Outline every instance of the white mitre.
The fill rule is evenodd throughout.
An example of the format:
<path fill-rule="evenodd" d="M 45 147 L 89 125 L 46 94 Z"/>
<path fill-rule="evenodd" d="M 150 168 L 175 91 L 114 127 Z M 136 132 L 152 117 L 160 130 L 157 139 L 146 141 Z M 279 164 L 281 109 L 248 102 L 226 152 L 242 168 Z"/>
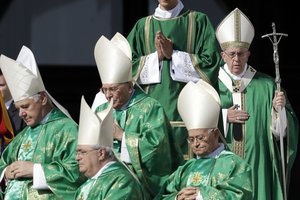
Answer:
<path fill-rule="evenodd" d="M 237 8 L 236 8 L 221 21 L 216 30 L 216 37 L 223 51 L 229 47 L 242 47 L 248 50 L 250 46 L 255 34 L 254 28 L 251 22 L 244 13 L 243 13 Z"/>
<path fill-rule="evenodd" d="M 102 84 L 109 84 L 124 83 L 132 80 L 132 54 L 130 46 L 127 40 L 124 36 L 117 32 L 114 37 L 109 41 L 105 36 L 101 36 L 95 45 L 94 54 L 95 59 L 100 76 Z"/>
<path fill-rule="evenodd" d="M 70 118 L 71 117 L 67 110 L 58 103 L 46 90 L 41 76 L 34 56 L 31 50 L 25 46 L 23 46 L 20 51 L 18 56 L 16 60 L 6 57 L 5 55 L 1 55 L 0 60 L 0 66 L 10 91 L 15 102 L 25 99 L 39 93 L 39 92 L 44 91 L 46 92 L 53 103 L 63 112 Z"/>
<path fill-rule="evenodd" d="M 112 106 L 112 100 L 109 104 L 108 108 L 100 112 L 96 113 L 93 112 L 93 111 L 86 102 L 83 96 L 82 97 L 81 102 L 80 117 L 79 121 L 78 140 L 78 145 L 98 145 L 108 147 L 113 147 L 113 127 Z"/>
<path fill-rule="evenodd" d="M 216 128 L 218 125 L 219 115 L 221 107 L 220 106 L 220 99 L 218 94 L 216 90 L 209 84 L 201 79 L 197 83 L 189 82 L 185 86 L 180 93 L 178 99 L 177 105 L 178 111 L 186 126 L 188 130 L 202 128 Z"/>

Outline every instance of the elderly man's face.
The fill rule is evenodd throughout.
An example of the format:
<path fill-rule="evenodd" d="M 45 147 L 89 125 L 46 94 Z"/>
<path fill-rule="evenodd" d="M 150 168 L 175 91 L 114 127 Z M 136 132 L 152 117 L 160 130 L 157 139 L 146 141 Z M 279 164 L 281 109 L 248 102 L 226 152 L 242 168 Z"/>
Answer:
<path fill-rule="evenodd" d="M 105 95 L 107 100 L 110 101 L 112 98 L 113 100 L 113 108 L 115 109 L 119 109 L 128 102 L 130 98 L 133 91 L 132 84 L 128 82 L 124 83 L 116 84 L 103 84 L 102 88 L 101 89 L 102 91 Z"/>
<path fill-rule="evenodd" d="M 205 156 L 209 154 L 215 150 L 219 145 L 218 144 L 218 138 L 219 136 L 218 129 L 193 129 L 188 131 L 189 137 L 188 136 L 188 141 L 190 144 L 193 151 L 195 155 L 200 156 Z"/>
<path fill-rule="evenodd" d="M 242 73 L 250 55 L 250 53 L 247 49 L 238 47 L 232 47 L 228 48 L 221 53 L 221 55 L 223 59 L 226 63 L 231 73 L 235 75 L 238 75 Z"/>
<path fill-rule="evenodd" d="M 76 154 L 76 159 L 78 162 L 79 167 L 79 171 L 84 174 L 87 178 L 90 178 L 94 176 L 99 170 L 99 149 L 95 149 L 88 145 L 77 145 Z"/>
<path fill-rule="evenodd" d="M 43 118 L 45 114 L 45 113 L 42 112 L 44 106 L 47 100 L 46 98 L 48 98 L 43 94 L 37 94 L 32 97 L 22 100 L 15 102 L 15 106 L 19 109 L 19 116 L 24 120 L 27 125 L 33 127 L 37 125 Z"/>

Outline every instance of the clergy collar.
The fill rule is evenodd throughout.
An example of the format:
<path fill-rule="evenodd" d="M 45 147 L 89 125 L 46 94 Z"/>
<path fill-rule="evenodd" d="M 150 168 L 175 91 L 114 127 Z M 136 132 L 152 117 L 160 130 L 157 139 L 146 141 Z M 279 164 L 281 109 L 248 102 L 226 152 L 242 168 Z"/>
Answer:
<path fill-rule="evenodd" d="M 235 75 L 231 73 L 229 69 L 227 64 L 224 65 L 224 68 L 226 72 L 230 75 L 233 80 L 241 80 L 245 74 L 247 70 L 248 67 L 247 62 L 244 67 L 244 68 L 243 72 L 238 75 Z"/>
<path fill-rule="evenodd" d="M 10 106 L 13 101 L 13 99 L 11 99 L 5 102 L 6 109 L 9 109 Z"/>
<path fill-rule="evenodd" d="M 50 115 L 53 110 L 53 108 L 51 111 L 46 114 L 40 122 L 39 124 L 45 124 L 48 120 Z"/>
<path fill-rule="evenodd" d="M 127 104 L 125 104 L 119 109 L 115 109 L 118 110 L 126 110 L 127 109 L 130 102 L 135 92 L 135 90 L 133 87 L 132 90 L 133 91 L 129 99 L 126 103 Z"/>
<path fill-rule="evenodd" d="M 200 157 L 202 156 L 197 156 L 197 159 L 204 158 L 217 158 L 225 148 L 225 147 L 223 143 L 219 143 L 219 147 L 208 155 L 206 156 Z"/>
<path fill-rule="evenodd" d="M 104 170 L 108 168 L 108 167 L 116 162 L 117 161 L 111 161 L 107 163 L 90 179 L 96 179 L 102 174 Z"/>
<path fill-rule="evenodd" d="M 154 16 L 157 17 L 167 19 L 175 17 L 179 15 L 181 11 L 184 7 L 183 3 L 179 0 L 177 5 L 172 9 L 167 11 L 166 10 L 162 10 L 158 4 L 158 6 L 155 10 Z"/>

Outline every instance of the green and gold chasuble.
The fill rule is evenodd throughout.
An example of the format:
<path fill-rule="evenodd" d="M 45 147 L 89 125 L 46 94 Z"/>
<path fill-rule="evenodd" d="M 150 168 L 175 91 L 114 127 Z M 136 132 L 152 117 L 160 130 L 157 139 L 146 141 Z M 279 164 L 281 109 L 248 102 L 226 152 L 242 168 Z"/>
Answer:
<path fill-rule="evenodd" d="M 155 46 L 155 36 L 157 31 L 162 31 L 162 33 L 173 41 L 173 49 L 189 53 L 192 62 L 195 69 L 201 78 L 216 87 L 219 68 L 220 57 L 218 49 L 218 44 L 215 35 L 215 31 L 209 19 L 206 14 L 185 9 L 183 9 L 179 16 L 169 19 L 161 19 L 152 15 L 147 17 L 141 18 L 134 26 L 127 38 L 131 46 L 133 62 L 133 71 L 132 71 L 134 80 L 138 79 L 146 60 L 146 56 L 156 51 Z M 176 141 L 179 145 L 184 153 L 187 154 L 188 148 L 188 143 L 186 142 L 187 134 L 186 128 L 177 110 L 177 99 L 180 92 L 186 83 L 173 80 L 170 75 L 170 60 L 163 60 L 162 65 L 161 83 L 146 85 L 141 85 L 149 96 L 158 100 L 162 105 L 173 127 Z"/>
<path fill-rule="evenodd" d="M 124 166 L 119 162 L 115 162 L 103 171 L 101 175 L 96 178 L 98 179 L 88 179 L 77 191 L 75 196 L 75 200 L 120 200 L 124 199 L 133 200 L 143 200 L 144 198 L 142 188 L 140 184 Z"/>
<path fill-rule="evenodd" d="M 5 193 L 5 199 L 13 200 L 38 199 L 72 199 L 76 190 L 85 179 L 80 175 L 77 162 L 75 159 L 77 140 L 78 127 L 76 123 L 67 117 L 58 109 L 54 108 L 46 122 L 35 127 L 27 127 L 18 134 L 7 147 L 3 153 L 0 163 L 0 172 L 2 173 L 6 167 L 15 161 L 20 160 L 29 161 L 41 164 L 42 168 L 44 172 L 47 184 L 51 190 L 37 190 L 32 188 L 33 183 L 31 178 L 23 178 L 12 180 L 8 183 Z"/>
<path fill-rule="evenodd" d="M 243 126 L 242 140 L 236 141 L 233 135 L 233 125 L 231 122 L 229 125 L 226 138 L 225 138 L 231 150 L 245 159 L 246 162 L 249 163 L 253 170 L 252 178 L 253 186 L 254 199 L 265 200 L 276 200 L 283 199 L 282 175 L 280 149 L 279 141 L 276 140 L 272 133 L 270 128 L 271 124 L 271 119 L 272 101 L 274 97 L 276 86 L 273 78 L 265 74 L 256 71 L 253 67 L 249 66 L 248 71 L 250 73 L 255 73 L 248 83 L 242 77 L 240 85 L 246 88 L 241 93 L 242 110 L 248 111 L 250 117 Z M 286 105 L 287 123 L 288 121 L 287 136 L 285 139 L 285 152 L 287 176 L 287 187 L 289 182 L 291 169 L 295 159 L 297 150 L 298 133 L 299 133 L 298 121 L 294 111 L 286 96 L 287 101 Z M 225 85 L 225 78 L 231 79 L 230 75 L 223 73 L 224 78 L 219 79 L 219 92 L 221 100 L 221 104 L 222 108 L 228 108 L 233 106 L 233 100 L 231 90 Z M 236 84 L 232 81 L 231 86 Z M 225 71 L 223 67 L 220 70 Z"/>
<path fill-rule="evenodd" d="M 199 187 L 203 199 L 232 199 L 236 200 L 243 199 L 253 200 L 252 195 L 251 173 L 252 173 L 250 166 L 238 156 L 227 150 L 223 150 L 220 154 L 215 157 L 200 158 L 196 159 L 196 158 L 191 159 L 177 169 L 170 177 L 167 181 L 165 187 L 163 187 L 159 196 L 155 199 L 174 200 L 181 189 L 187 187 Z"/>
<path fill-rule="evenodd" d="M 166 179 L 179 165 L 183 163 L 183 157 L 179 149 L 176 145 L 174 141 L 169 122 L 160 103 L 154 99 L 147 96 L 140 90 L 136 89 L 133 96 L 128 103 L 125 109 L 119 110 L 114 110 L 114 115 L 125 133 L 126 144 L 132 164 L 133 171 L 137 176 L 146 191 L 146 195 L 150 196 L 149 199 L 152 199 L 156 195 Z M 95 111 L 97 112 L 106 108 L 108 104 L 100 105 Z M 120 152 L 120 142 L 114 147 L 117 154 Z"/>

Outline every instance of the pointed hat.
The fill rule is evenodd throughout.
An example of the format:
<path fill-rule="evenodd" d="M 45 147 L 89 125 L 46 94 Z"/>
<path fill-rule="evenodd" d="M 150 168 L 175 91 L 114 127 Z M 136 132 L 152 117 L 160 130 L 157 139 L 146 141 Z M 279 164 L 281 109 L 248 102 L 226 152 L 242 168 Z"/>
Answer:
<path fill-rule="evenodd" d="M 125 37 L 119 33 L 116 33 L 114 37 L 110 41 L 105 36 L 101 36 L 95 45 L 94 54 L 95 59 L 100 76 L 102 84 L 107 84 L 124 83 L 132 80 L 132 57 L 130 45 Z"/>
<path fill-rule="evenodd" d="M 205 128 L 216 128 L 218 123 L 219 116 L 220 110 L 220 99 L 218 94 L 214 88 L 209 84 L 201 79 L 196 83 L 190 82 L 186 84 L 186 85 L 182 90 L 179 95 L 177 105 L 178 111 L 186 126 L 188 130 L 192 129 Z"/>
<path fill-rule="evenodd" d="M 244 13 L 237 8 L 236 8 L 224 18 L 219 25 L 216 30 L 216 36 L 223 51 L 229 47 L 242 47 L 248 50 L 254 37 L 254 28 L 251 22 Z"/>
<path fill-rule="evenodd" d="M 70 118 L 71 117 L 67 110 L 58 103 L 46 90 L 43 81 L 36 63 L 35 58 L 31 50 L 25 46 L 23 46 L 20 51 L 18 56 L 16 60 L 9 58 L 4 55 L 1 55 L 0 60 L 0 65 L 4 76 L 13 98 L 15 102 L 25 99 L 39 93 L 39 92 L 44 91 L 46 92 L 53 103 L 63 112 Z"/>
<path fill-rule="evenodd" d="M 113 145 L 113 128 L 112 107 L 112 101 L 110 102 L 108 107 L 104 110 L 95 114 L 86 102 L 83 96 L 82 95 L 81 101 L 80 116 L 79 123 L 78 140 L 78 144 L 81 145 L 98 145 L 108 147 L 112 147 Z"/>

